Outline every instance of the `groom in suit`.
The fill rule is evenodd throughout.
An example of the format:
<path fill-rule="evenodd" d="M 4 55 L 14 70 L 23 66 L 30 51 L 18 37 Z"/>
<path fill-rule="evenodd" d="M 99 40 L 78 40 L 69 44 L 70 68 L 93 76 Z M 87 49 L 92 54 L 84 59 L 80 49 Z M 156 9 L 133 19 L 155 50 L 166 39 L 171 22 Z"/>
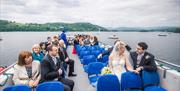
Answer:
<path fill-rule="evenodd" d="M 63 78 L 63 74 L 64 70 L 62 62 L 57 56 L 58 54 L 58 47 L 54 45 L 49 45 L 48 48 L 48 53 L 44 58 L 41 63 L 41 82 L 50 81 L 57 80 L 63 83 L 64 85 L 64 91 L 73 91 L 74 83 L 74 81 L 69 79 Z"/>
<path fill-rule="evenodd" d="M 132 59 L 134 66 L 133 65 L 135 72 L 135 73 L 139 73 L 143 70 L 150 71 L 156 71 L 157 67 L 155 62 L 154 60 L 154 56 L 148 52 L 146 51 L 148 47 L 148 45 L 144 42 L 139 42 L 137 46 L 136 51 L 132 52 L 130 52 L 130 55 Z"/>

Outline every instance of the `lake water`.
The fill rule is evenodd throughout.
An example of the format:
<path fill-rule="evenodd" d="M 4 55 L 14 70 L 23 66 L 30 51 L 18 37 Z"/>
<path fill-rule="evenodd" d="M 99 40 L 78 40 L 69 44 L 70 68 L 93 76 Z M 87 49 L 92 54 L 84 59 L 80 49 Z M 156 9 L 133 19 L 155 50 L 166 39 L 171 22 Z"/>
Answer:
<path fill-rule="evenodd" d="M 127 44 L 131 46 L 132 50 L 135 50 L 135 48 L 138 42 L 142 41 L 146 42 L 149 46 L 148 51 L 155 55 L 156 58 L 162 59 L 172 63 L 180 65 L 180 33 L 168 33 L 167 36 L 158 36 L 159 32 L 99 32 L 68 32 L 65 34 L 69 35 L 80 34 L 86 34 L 95 35 L 98 37 L 99 41 L 101 41 L 104 43 L 111 45 L 113 45 L 113 44 L 115 40 L 111 39 L 108 39 L 108 37 L 112 35 L 116 35 Z M 33 44 L 38 43 L 42 41 L 46 41 L 46 38 L 49 36 L 55 35 L 59 33 L 60 32 L 0 32 L 0 37 L 4 40 L 0 41 L 0 65 L 6 65 L 6 66 L 10 65 L 16 61 L 18 56 L 18 53 L 23 50 L 27 50 L 31 51 L 31 48 Z"/>

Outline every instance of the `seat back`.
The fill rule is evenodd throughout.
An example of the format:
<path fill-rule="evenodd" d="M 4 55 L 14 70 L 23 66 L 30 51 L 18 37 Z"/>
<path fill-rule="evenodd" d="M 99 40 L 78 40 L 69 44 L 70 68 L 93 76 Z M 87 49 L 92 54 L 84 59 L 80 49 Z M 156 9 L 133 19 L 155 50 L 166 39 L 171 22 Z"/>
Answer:
<path fill-rule="evenodd" d="M 97 91 L 120 91 L 120 84 L 118 79 L 117 76 L 109 74 L 108 75 L 104 75 L 99 78 L 98 80 L 97 87 Z"/>
<path fill-rule="evenodd" d="M 78 56 L 79 54 L 80 56 L 81 51 L 86 51 L 86 48 L 83 46 L 79 46 L 81 47 L 77 47 Z"/>
<path fill-rule="evenodd" d="M 4 88 L 4 90 L 2 91 L 31 91 L 31 88 L 29 86 L 25 85 L 13 85 L 15 86 L 11 86 Z"/>
<path fill-rule="evenodd" d="M 108 55 L 104 55 L 103 57 L 99 59 L 100 62 L 107 63 L 109 60 L 109 56 Z"/>
<path fill-rule="evenodd" d="M 90 53 L 96 57 L 102 52 L 99 50 L 94 50 L 96 51 L 90 51 L 92 52 Z"/>
<path fill-rule="evenodd" d="M 142 71 L 142 77 L 143 85 L 144 87 L 149 86 L 158 86 L 160 81 L 158 73 L 155 71 Z"/>
<path fill-rule="evenodd" d="M 81 51 L 86 51 L 86 47 L 84 46 L 82 46 L 80 50 Z"/>
<path fill-rule="evenodd" d="M 83 58 L 83 56 L 90 55 L 90 51 L 81 51 L 80 54 L 80 58 Z"/>
<path fill-rule="evenodd" d="M 99 49 L 102 53 L 106 50 L 104 48 L 99 48 Z"/>
<path fill-rule="evenodd" d="M 96 49 L 100 49 L 100 47 L 101 46 L 97 45 L 92 46 L 96 48 Z"/>
<path fill-rule="evenodd" d="M 157 86 L 151 86 L 147 87 L 143 90 L 146 91 L 167 91 L 167 90 L 161 87 Z"/>
<path fill-rule="evenodd" d="M 129 89 L 141 89 L 142 87 L 141 77 L 139 75 L 132 72 L 126 72 L 122 74 L 121 79 L 121 87 L 122 91 Z"/>
<path fill-rule="evenodd" d="M 86 55 L 88 56 L 83 56 L 83 65 L 87 65 L 92 62 L 96 62 L 96 59 L 94 55 Z"/>
<path fill-rule="evenodd" d="M 36 91 L 64 91 L 64 87 L 62 83 L 57 81 L 53 81 L 51 82 L 45 82 L 40 84 L 36 87 Z"/>
<path fill-rule="evenodd" d="M 104 64 L 100 62 L 93 62 L 88 64 L 88 69 L 87 70 L 88 76 L 95 74 L 97 75 L 102 73 L 101 72 L 101 71 L 104 66 Z"/>
<path fill-rule="evenodd" d="M 91 50 L 91 46 L 85 46 L 87 51 L 90 51 Z"/>

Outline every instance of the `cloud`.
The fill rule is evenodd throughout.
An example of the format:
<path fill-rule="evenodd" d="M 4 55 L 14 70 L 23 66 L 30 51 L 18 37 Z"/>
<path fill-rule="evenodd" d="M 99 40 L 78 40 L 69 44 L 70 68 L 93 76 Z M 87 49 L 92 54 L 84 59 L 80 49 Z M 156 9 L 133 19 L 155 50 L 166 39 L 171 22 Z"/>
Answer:
<path fill-rule="evenodd" d="M 27 23 L 30 22 L 42 23 L 51 22 L 69 22 L 67 23 L 76 22 L 88 22 L 106 27 L 143 27 L 164 26 L 180 26 L 180 0 L 1 0 L 0 7 L 0 19 L 4 19 L 11 20 L 19 22 Z"/>

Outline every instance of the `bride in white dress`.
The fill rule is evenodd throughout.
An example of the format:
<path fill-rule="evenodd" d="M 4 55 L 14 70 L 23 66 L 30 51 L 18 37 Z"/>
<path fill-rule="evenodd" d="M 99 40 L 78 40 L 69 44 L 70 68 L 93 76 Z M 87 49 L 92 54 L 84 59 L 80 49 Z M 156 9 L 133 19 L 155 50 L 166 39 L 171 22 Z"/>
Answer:
<path fill-rule="evenodd" d="M 126 54 L 125 51 L 126 53 L 125 43 L 121 41 L 118 41 L 114 46 L 113 50 L 109 57 L 109 66 L 113 74 L 117 76 L 120 82 L 121 80 L 121 74 L 127 71 L 134 71 L 132 68 L 132 67 L 127 57 L 126 58 Z"/>

